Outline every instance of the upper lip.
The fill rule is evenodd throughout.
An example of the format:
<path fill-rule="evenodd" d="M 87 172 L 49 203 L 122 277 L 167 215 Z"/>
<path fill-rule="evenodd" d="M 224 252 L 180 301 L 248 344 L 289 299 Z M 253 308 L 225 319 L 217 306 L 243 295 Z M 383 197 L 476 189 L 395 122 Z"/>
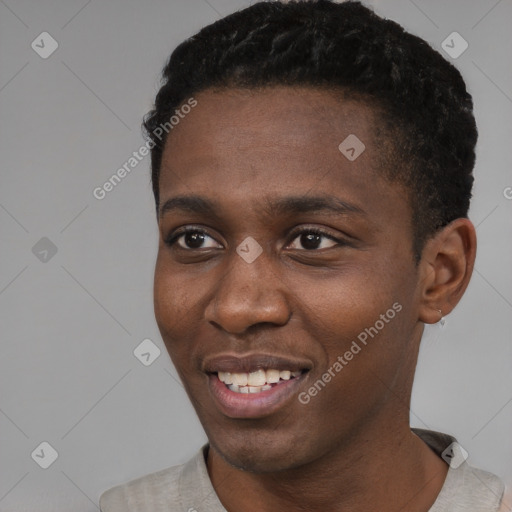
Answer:
<path fill-rule="evenodd" d="M 293 359 L 288 357 L 262 353 L 254 354 L 238 355 L 226 353 L 219 354 L 205 358 L 203 365 L 203 371 L 207 373 L 229 372 L 230 373 L 249 373 L 261 369 L 269 369 L 297 371 L 310 370 L 312 365 L 309 361 Z"/>

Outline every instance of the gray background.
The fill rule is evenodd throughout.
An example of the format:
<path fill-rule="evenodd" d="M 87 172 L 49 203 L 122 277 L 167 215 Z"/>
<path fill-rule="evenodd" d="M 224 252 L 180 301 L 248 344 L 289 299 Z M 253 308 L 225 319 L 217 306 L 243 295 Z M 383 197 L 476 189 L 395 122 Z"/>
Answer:
<path fill-rule="evenodd" d="M 140 119 L 150 107 L 158 87 L 159 71 L 173 48 L 185 38 L 223 15 L 250 4 L 241 0 L 107 0 L 30 1 L 0 0 L 0 123 L 1 175 L 0 200 L 1 257 L 0 284 L 1 344 L 0 375 L 0 511 L 96 511 L 100 493 L 118 483 L 185 461 L 206 440 L 159 336 L 152 309 L 152 281 L 158 234 L 149 179 L 149 156 L 100 202 L 92 195 L 142 144 Z M 468 292 L 444 328 L 432 326 L 425 335 L 414 389 L 411 419 L 413 425 L 454 434 L 469 453 L 469 463 L 499 474 L 509 486 L 512 481 L 512 383 L 510 334 L 512 330 L 511 256 L 512 190 L 511 162 L 512 80 L 510 23 L 512 8 L 511 0 L 385 0 L 369 2 L 378 12 L 400 23 L 442 51 L 441 42 L 455 30 L 469 42 L 469 48 L 455 60 L 473 94 L 480 134 L 475 194 L 470 217 L 478 227 L 479 249 L 475 273 Z M 135 348 L 148 337 L 163 351 L 150 366 L 145 366 L 132 354 Z M 43 440 L 56 448 L 59 458 L 47 469 L 42 469 L 30 456 Z M 44 60 L 30 46 L 42 31 L 49 31 L 60 47 Z M 58 248 L 56 254 L 36 257 L 32 247 L 45 236 Z"/>

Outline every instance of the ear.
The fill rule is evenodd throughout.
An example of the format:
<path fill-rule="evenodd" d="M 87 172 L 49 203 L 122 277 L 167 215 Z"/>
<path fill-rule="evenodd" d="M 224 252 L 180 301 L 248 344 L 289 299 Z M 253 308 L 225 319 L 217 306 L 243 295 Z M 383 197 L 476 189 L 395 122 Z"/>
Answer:
<path fill-rule="evenodd" d="M 459 218 L 449 224 L 441 230 L 432 238 L 428 240 L 422 252 L 422 257 L 419 264 L 420 270 L 419 292 L 420 296 L 419 318 L 422 322 L 430 324 L 436 323 L 444 316 L 450 313 L 461 299 L 469 283 L 473 270 L 476 254 L 476 234 L 474 226 L 468 218 Z"/>

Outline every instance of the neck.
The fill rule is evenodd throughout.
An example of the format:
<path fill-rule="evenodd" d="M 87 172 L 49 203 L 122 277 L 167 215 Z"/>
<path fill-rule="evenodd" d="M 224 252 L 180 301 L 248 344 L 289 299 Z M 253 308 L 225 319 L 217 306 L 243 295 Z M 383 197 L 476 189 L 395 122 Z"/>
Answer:
<path fill-rule="evenodd" d="M 218 453 L 214 448 L 210 447 L 207 464 L 211 480 L 219 498 L 228 512 L 240 510 L 247 512 L 268 512 L 283 508 L 291 511 L 310 510 L 323 510 L 360 512 L 378 508 L 380 512 L 389 512 L 403 509 L 412 512 L 427 512 L 434 502 L 444 482 L 448 467 L 431 449 L 412 432 L 407 424 L 399 429 L 396 425 L 384 430 L 381 425 L 377 431 L 366 430 L 347 444 L 304 466 L 270 474 L 255 474 L 232 467 Z"/>

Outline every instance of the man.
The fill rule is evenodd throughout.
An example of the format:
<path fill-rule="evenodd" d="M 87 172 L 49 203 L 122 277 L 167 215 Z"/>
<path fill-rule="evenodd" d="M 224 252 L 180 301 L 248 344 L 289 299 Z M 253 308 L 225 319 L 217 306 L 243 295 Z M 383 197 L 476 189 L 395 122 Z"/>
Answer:
<path fill-rule="evenodd" d="M 320 510 L 362 512 L 368 510 L 422 512 L 497 510 L 504 487 L 498 477 L 467 465 L 463 449 L 449 435 L 409 427 L 409 407 L 415 367 L 424 324 L 435 324 L 456 307 L 470 280 L 476 253 L 475 230 L 468 217 L 477 134 L 471 100 L 460 73 L 422 40 L 356 2 L 260 2 L 216 22 L 181 44 L 171 55 L 156 102 L 145 123 L 152 154 L 152 178 L 160 240 L 154 283 L 155 315 L 162 337 L 210 441 L 189 463 L 148 475 L 105 492 L 100 501 L 101 511 L 230 511 Z"/>

